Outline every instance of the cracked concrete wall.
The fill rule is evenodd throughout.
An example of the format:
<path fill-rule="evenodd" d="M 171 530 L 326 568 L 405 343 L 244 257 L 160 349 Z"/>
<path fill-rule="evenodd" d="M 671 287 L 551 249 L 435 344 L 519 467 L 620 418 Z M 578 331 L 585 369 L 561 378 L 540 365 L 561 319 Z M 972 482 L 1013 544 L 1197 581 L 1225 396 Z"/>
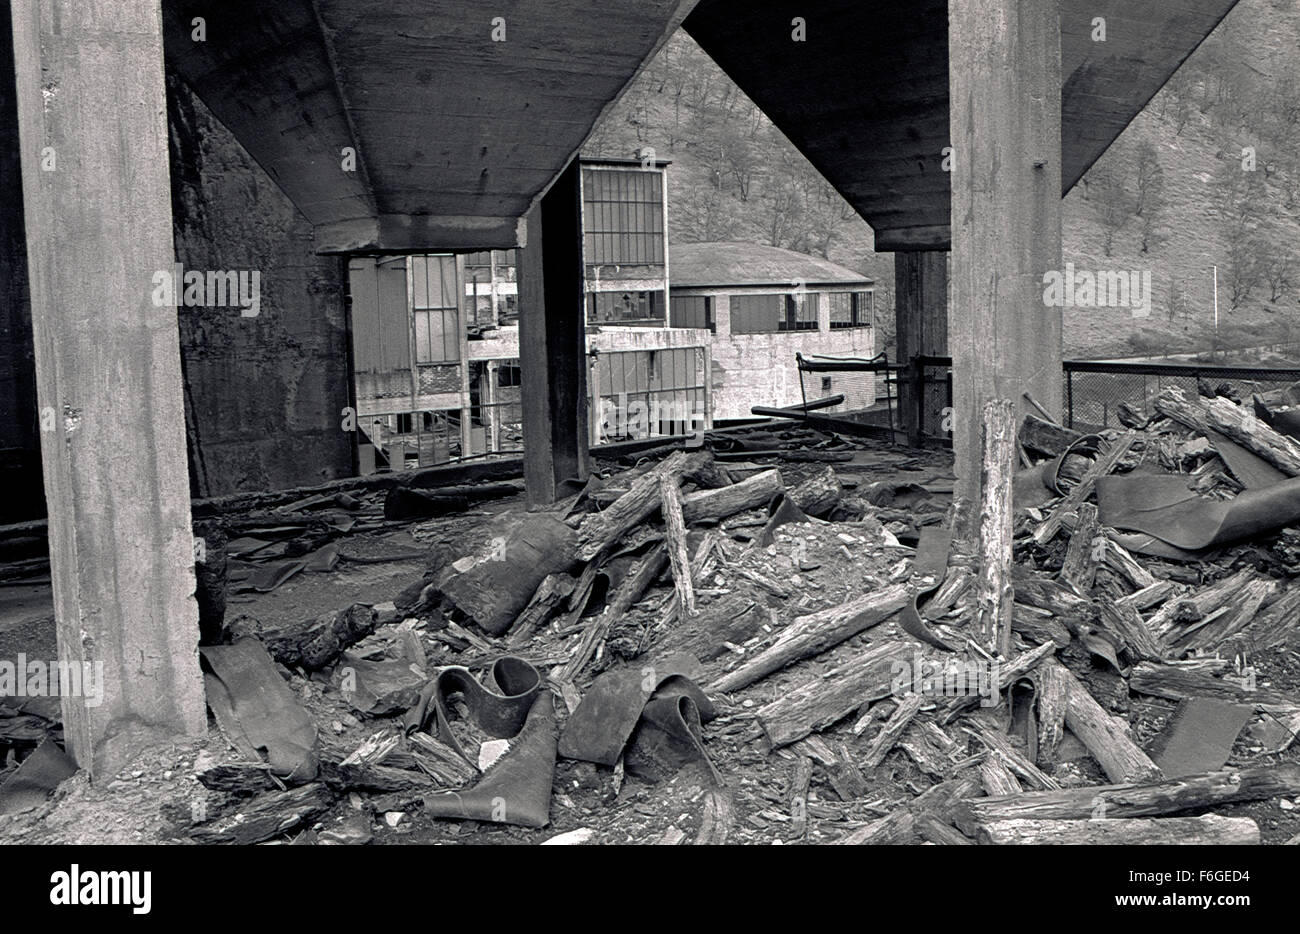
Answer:
<path fill-rule="evenodd" d="M 177 259 L 186 271 L 259 271 L 261 304 L 254 317 L 232 306 L 187 306 L 180 308 L 180 331 L 187 389 L 186 408 L 190 431 L 191 474 L 203 496 L 308 485 L 352 474 L 351 439 L 341 428 L 348 392 L 344 267 L 338 256 L 316 256 L 312 227 L 272 180 L 182 81 L 169 75 L 168 87 L 173 213 Z"/>

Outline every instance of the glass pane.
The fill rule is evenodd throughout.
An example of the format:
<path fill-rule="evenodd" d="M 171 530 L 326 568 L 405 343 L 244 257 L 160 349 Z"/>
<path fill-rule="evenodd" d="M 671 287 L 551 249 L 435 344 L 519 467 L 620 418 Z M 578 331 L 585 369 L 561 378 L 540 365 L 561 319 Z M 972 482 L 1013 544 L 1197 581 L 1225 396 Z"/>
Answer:
<path fill-rule="evenodd" d="M 411 261 L 413 288 L 413 307 L 418 308 L 428 308 L 427 260 L 425 256 L 412 256 Z"/>
<path fill-rule="evenodd" d="M 416 362 L 429 362 L 430 358 L 429 345 L 429 314 L 425 312 L 415 313 L 416 351 Z"/>

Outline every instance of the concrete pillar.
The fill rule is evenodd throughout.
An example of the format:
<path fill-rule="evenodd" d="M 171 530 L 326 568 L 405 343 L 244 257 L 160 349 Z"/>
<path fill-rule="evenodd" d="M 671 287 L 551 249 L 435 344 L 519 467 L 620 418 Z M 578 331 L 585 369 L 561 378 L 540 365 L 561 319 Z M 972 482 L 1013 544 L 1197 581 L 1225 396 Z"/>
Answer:
<path fill-rule="evenodd" d="M 948 355 L 948 253 L 939 251 L 900 251 L 895 253 L 895 302 L 897 363 L 910 366 L 918 355 L 944 356 Z M 919 384 L 915 381 L 926 374 L 923 368 L 912 365 L 900 375 L 898 408 L 901 428 L 906 433 L 909 444 L 916 446 L 922 442 L 922 432 L 930 436 L 943 435 L 943 409 L 948 405 L 946 383 Z"/>
<path fill-rule="evenodd" d="M 1043 274 L 1060 268 L 1061 238 L 1060 28 L 1057 3 L 1040 0 L 949 0 L 950 127 L 953 156 L 951 215 L 952 233 L 952 292 L 949 337 L 954 364 L 954 441 L 958 496 L 978 502 L 982 405 L 993 397 L 1013 400 L 1019 419 L 1029 408 L 1021 395 L 1027 391 L 1054 416 L 1059 416 L 1061 396 L 1061 309 L 1043 305 Z"/>
<path fill-rule="evenodd" d="M 550 504 L 565 494 L 562 485 L 565 480 L 584 482 L 589 472 L 587 377 L 583 283 L 583 254 L 579 190 L 580 170 L 576 157 L 526 218 L 527 246 L 519 250 L 519 328 L 526 493 L 530 505 Z"/>
<path fill-rule="evenodd" d="M 109 776 L 147 745 L 204 734 L 207 721 L 197 652 L 198 628 L 176 308 L 153 304 L 154 274 L 171 272 L 174 259 L 160 10 L 158 0 L 117 0 L 107 5 L 70 0 L 17 0 L 12 8 L 38 400 L 42 418 L 42 452 L 60 661 L 102 677 L 103 699 L 63 696 L 64 731 L 71 754 L 96 777 Z"/>

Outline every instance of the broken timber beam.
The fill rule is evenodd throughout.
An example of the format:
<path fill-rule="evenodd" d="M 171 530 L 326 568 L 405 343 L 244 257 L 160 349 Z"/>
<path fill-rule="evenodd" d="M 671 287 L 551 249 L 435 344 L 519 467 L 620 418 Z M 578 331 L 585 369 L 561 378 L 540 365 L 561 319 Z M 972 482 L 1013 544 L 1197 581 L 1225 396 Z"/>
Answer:
<path fill-rule="evenodd" d="M 1063 681 L 1066 687 L 1065 725 L 1078 737 L 1112 782 L 1128 782 L 1149 780 L 1160 776 L 1159 769 L 1146 753 L 1141 750 L 1122 724 L 1102 708 L 1083 684 L 1063 665 L 1054 658 L 1043 662 L 1044 669 L 1052 669 L 1055 677 Z"/>
<path fill-rule="evenodd" d="M 844 604 L 798 618 L 787 627 L 770 647 L 711 684 L 707 690 L 711 693 L 725 693 L 741 689 L 797 661 L 819 654 L 884 621 L 900 610 L 907 600 L 907 585 L 899 583 Z"/>
<path fill-rule="evenodd" d="M 1154 399 L 1152 404 L 1160 413 L 1186 426 L 1203 433 L 1219 432 L 1266 460 L 1289 476 L 1300 476 L 1300 442 L 1278 432 L 1256 416 L 1252 411 L 1223 398 L 1207 399 L 1201 397 L 1189 398 L 1183 390 L 1177 387 L 1169 387 Z"/>
<path fill-rule="evenodd" d="M 900 642 L 886 642 L 867 647 L 857 658 L 799 685 L 757 711 L 757 718 L 773 749 L 784 746 L 838 721 L 868 701 L 882 698 L 890 694 L 897 678 L 897 664 L 912 653 L 913 646 Z"/>
<path fill-rule="evenodd" d="M 578 533 L 578 556 L 583 560 L 590 560 L 660 508 L 659 477 L 666 476 L 679 484 L 683 479 L 717 478 L 718 472 L 711 450 L 702 450 L 690 453 L 675 452 L 636 479 L 627 492 L 602 512 L 591 515 L 583 520 Z"/>
<path fill-rule="evenodd" d="M 1157 819 L 1107 819 L 1035 820 L 1029 819 L 994 821 L 979 826 L 979 843 L 987 845 L 1259 845 L 1261 832 L 1253 819 L 1243 817 L 1231 818 L 1211 814 L 1198 817 L 1181 817 Z"/>
<path fill-rule="evenodd" d="M 785 488 L 779 470 L 772 468 L 755 474 L 740 482 L 718 488 L 702 490 L 688 494 L 682 500 L 682 512 L 684 521 L 688 524 L 709 520 L 721 519 L 746 511 L 766 506 L 776 494 Z"/>
<path fill-rule="evenodd" d="M 1020 795 L 965 799 L 954 805 L 953 814 L 957 826 L 969 834 L 975 834 L 980 826 L 994 821 L 1022 819 L 1065 819 L 1150 817 L 1237 802 L 1261 800 L 1300 793 L 1300 765 L 1288 764 L 1240 769 L 1226 769 L 1211 773 L 1153 782 L 1090 786 L 1052 791 L 1027 792 Z"/>
<path fill-rule="evenodd" d="M 979 532 L 979 572 L 976 579 L 976 631 L 982 634 L 985 647 L 1003 658 L 1010 658 L 1014 594 L 1011 572 L 1013 553 L 1013 517 L 1012 484 L 1016 463 L 1016 438 L 1014 405 L 1010 400 L 998 399 L 987 402 L 983 408 L 981 489 L 982 493 Z"/>

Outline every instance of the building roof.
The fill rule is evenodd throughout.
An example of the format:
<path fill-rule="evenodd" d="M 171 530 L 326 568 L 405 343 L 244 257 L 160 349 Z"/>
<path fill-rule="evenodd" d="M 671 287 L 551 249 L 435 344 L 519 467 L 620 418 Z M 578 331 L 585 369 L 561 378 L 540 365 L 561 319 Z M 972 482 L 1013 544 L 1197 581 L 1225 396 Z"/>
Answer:
<path fill-rule="evenodd" d="M 590 156 L 580 155 L 580 163 L 585 166 L 627 166 L 632 167 L 652 164 L 659 168 L 666 168 L 672 164 L 672 160 L 660 159 L 643 160 L 633 157 L 620 157 Z"/>
<path fill-rule="evenodd" d="M 744 242 L 672 243 L 669 254 L 670 287 L 674 289 L 731 286 L 756 286 L 802 282 L 808 286 L 851 284 L 862 286 L 873 284 L 873 280 L 854 271 L 821 258 L 781 248 Z"/>

